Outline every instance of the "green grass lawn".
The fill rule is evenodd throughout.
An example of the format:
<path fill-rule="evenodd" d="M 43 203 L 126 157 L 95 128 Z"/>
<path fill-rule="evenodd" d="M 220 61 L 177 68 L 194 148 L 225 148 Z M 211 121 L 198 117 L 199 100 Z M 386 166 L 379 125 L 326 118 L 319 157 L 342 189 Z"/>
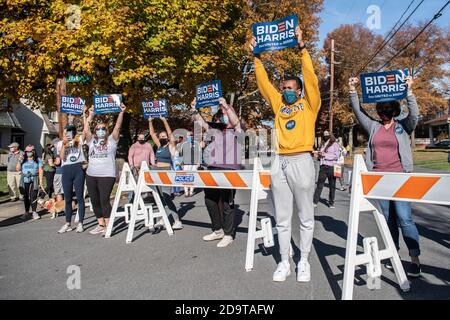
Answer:
<path fill-rule="evenodd" d="M 414 164 L 422 167 L 437 170 L 443 170 L 450 171 L 450 164 L 447 159 L 449 150 L 414 150 Z"/>
<path fill-rule="evenodd" d="M 6 170 L 4 171 L 0 171 L 0 203 L 5 201 L 9 199 L 9 193 L 7 183 L 7 177 Z"/>

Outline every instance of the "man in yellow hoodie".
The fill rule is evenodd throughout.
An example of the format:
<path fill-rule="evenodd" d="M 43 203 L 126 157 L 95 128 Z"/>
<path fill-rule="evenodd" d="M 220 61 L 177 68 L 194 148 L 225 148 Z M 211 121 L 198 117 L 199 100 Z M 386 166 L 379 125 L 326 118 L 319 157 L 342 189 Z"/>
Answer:
<path fill-rule="evenodd" d="M 281 261 L 273 275 L 273 281 L 283 281 L 291 274 L 289 259 L 289 255 L 291 236 L 292 216 L 294 209 L 294 199 L 300 222 L 300 246 L 301 256 L 297 272 L 297 282 L 310 282 L 310 267 L 308 258 L 312 245 L 314 226 L 314 217 L 313 196 L 315 184 L 315 170 L 311 154 L 313 148 L 315 133 L 315 123 L 321 104 L 320 94 L 317 77 L 314 71 L 312 61 L 302 38 L 302 32 L 298 26 L 295 32 L 299 45 L 302 72 L 304 83 L 297 77 L 285 77 L 280 92 L 272 85 L 261 61 L 258 55 L 255 55 L 254 68 L 258 87 L 262 95 L 270 105 L 275 115 L 275 126 L 277 141 L 277 154 L 271 167 L 271 188 L 275 209 L 275 217 L 280 249 Z M 250 44 L 252 50 L 257 45 L 254 37 Z"/>

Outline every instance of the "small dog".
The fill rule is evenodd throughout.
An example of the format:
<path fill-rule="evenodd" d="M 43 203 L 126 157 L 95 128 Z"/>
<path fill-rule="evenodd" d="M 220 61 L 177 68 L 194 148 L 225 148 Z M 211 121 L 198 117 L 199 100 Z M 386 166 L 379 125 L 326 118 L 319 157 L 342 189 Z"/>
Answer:
<path fill-rule="evenodd" d="M 58 201 L 53 198 L 49 198 L 51 199 L 38 199 L 38 204 L 39 204 L 41 208 L 45 209 L 50 213 L 52 214 L 51 219 L 52 219 L 56 218 L 59 214 L 60 213 L 65 211 L 65 201 L 63 200 Z M 74 211 L 77 207 L 75 201 L 72 201 L 72 208 Z"/>

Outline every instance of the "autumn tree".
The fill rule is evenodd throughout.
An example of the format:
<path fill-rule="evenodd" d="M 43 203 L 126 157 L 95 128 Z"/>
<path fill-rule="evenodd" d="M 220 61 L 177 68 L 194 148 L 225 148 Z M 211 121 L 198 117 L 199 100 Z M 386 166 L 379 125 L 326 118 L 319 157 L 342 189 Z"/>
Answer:
<path fill-rule="evenodd" d="M 87 75 L 93 77 L 90 82 L 67 85 L 67 94 L 83 96 L 90 99 L 94 93 L 123 93 L 131 112 L 140 118 L 140 100 L 148 98 L 166 97 L 172 105 L 187 105 L 193 96 L 196 84 L 214 78 L 222 79 L 224 89 L 237 99 L 255 88 L 254 81 L 248 81 L 242 70 L 249 69 L 250 54 L 245 45 L 251 33 L 251 24 L 258 21 L 267 21 L 294 13 L 298 14 L 310 48 L 314 52 L 319 22 L 317 14 L 321 9 L 322 0 L 294 1 L 260 1 L 226 0 L 194 1 L 182 0 L 112 0 L 108 1 L 90 0 L 69 1 L 55 0 L 9 0 L 0 3 L 0 94 L 14 100 L 24 97 L 49 110 L 55 109 L 55 83 L 57 78 L 73 74 Z M 298 58 L 291 50 L 270 54 L 268 65 L 271 72 L 283 69 L 300 72 Z M 79 25 L 68 29 L 68 24 L 74 22 L 73 16 L 77 13 L 73 6 L 78 6 L 80 17 Z M 172 108 L 172 119 L 183 118 L 183 108 Z M 249 115 L 249 105 L 241 98 L 243 118 Z"/>

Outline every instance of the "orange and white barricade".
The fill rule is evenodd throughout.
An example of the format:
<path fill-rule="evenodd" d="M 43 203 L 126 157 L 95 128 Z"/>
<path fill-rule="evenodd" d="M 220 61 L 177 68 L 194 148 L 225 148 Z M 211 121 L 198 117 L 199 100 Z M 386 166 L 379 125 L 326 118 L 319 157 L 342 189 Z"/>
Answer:
<path fill-rule="evenodd" d="M 110 218 L 110 222 L 107 227 L 105 238 L 110 238 L 116 218 L 124 217 L 127 224 L 133 223 L 133 229 L 137 221 L 144 220 L 145 226 L 151 228 L 153 225 L 153 219 L 150 217 L 159 216 L 165 216 L 165 211 L 157 192 L 149 187 L 145 188 L 145 183 L 141 182 L 144 186 L 140 188 L 141 193 L 137 194 L 138 187 L 128 163 L 125 163 L 123 167 L 115 197 Z M 134 192 L 134 199 L 133 203 L 124 205 L 124 210 L 119 212 L 119 202 L 123 192 Z M 145 204 L 142 197 L 142 192 L 146 192 L 152 193 L 159 208 L 156 212 L 151 204 Z M 167 232 L 171 235 L 173 232 L 166 216 L 165 220 L 166 224 Z M 150 169 L 145 161 L 141 164 L 141 171 L 147 171 Z M 126 242 L 131 243 L 131 235 L 127 234 Z"/>
<path fill-rule="evenodd" d="M 380 281 L 381 271 L 381 260 L 390 258 L 400 287 L 403 291 L 409 291 L 410 286 L 385 219 L 378 205 L 378 200 L 392 200 L 424 203 L 446 205 L 450 205 L 450 174 L 396 173 L 368 172 L 362 156 L 357 154 L 354 159 L 352 182 L 352 188 L 347 239 L 342 299 L 352 300 L 355 268 L 360 265 L 365 265 L 369 277 L 368 281 L 373 285 L 375 281 Z M 375 237 L 363 239 L 364 253 L 356 255 L 358 232 L 359 216 L 361 211 L 372 211 L 385 246 L 384 250 L 378 250 L 378 243 Z"/>
<path fill-rule="evenodd" d="M 249 218 L 249 223 L 245 269 L 250 272 L 253 267 L 255 244 L 256 239 L 262 238 L 266 247 L 270 247 L 274 245 L 272 226 L 270 218 L 261 219 L 261 229 L 257 231 L 257 218 L 258 200 L 267 198 L 267 191 L 270 186 L 270 176 L 269 171 L 264 171 L 259 158 L 255 158 L 253 170 L 223 171 L 180 171 L 158 170 L 141 170 L 137 186 L 136 194 L 139 196 L 144 188 L 148 188 L 152 186 L 178 186 L 182 187 L 187 186 L 199 188 L 215 188 L 224 189 L 251 190 L 251 198 Z M 133 236 L 134 226 L 131 222 L 134 219 L 132 214 L 128 228 L 127 240 L 131 241 Z M 157 204 L 158 208 L 161 205 Z"/>

